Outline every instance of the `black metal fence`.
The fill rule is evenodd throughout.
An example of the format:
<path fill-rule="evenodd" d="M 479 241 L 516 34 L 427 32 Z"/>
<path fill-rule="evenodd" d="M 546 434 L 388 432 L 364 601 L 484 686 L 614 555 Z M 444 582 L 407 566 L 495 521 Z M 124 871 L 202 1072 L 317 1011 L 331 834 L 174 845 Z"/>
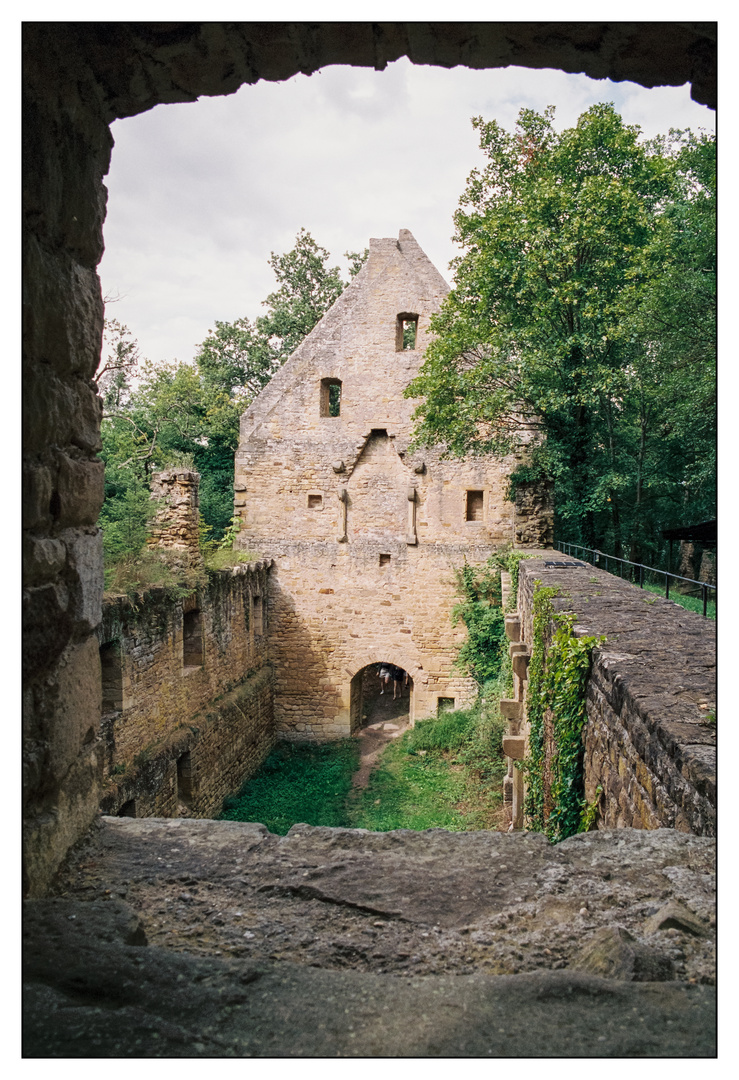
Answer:
<path fill-rule="evenodd" d="M 612 573 L 616 572 L 619 577 L 629 580 L 643 588 L 654 580 L 654 576 L 664 578 L 665 597 L 670 598 L 670 581 L 683 584 L 674 586 L 675 591 L 684 590 L 687 585 L 700 592 L 704 617 L 707 617 L 708 598 L 710 592 L 712 601 L 716 606 L 717 596 L 717 586 L 695 580 L 607 554 L 596 549 L 590 549 L 578 544 L 566 542 L 555 542 L 556 549 L 576 558 L 582 558 L 592 564 Z M 683 591 L 680 595 L 689 595 Z M 623 567 L 628 568 L 624 574 Z M 614 565 L 616 569 L 608 569 Z M 577 554 L 584 551 L 585 555 Z"/>

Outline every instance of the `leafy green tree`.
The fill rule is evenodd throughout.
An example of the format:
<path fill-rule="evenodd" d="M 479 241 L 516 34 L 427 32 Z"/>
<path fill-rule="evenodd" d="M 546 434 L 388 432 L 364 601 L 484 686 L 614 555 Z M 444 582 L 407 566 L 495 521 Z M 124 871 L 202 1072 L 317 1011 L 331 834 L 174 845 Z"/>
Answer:
<path fill-rule="evenodd" d="M 515 132 L 506 132 L 495 122 L 473 119 L 488 164 L 471 174 L 455 218 L 456 240 L 465 250 L 455 262 L 456 284 L 431 324 L 435 336 L 419 375 L 406 393 L 424 398 L 416 410 L 418 443 L 440 445 L 448 454 L 525 451 L 525 461 L 512 480 L 548 477 L 554 481 L 559 533 L 593 546 L 621 546 L 649 505 L 649 540 L 654 547 L 657 528 L 674 519 L 672 499 L 684 496 L 684 470 L 664 460 L 665 422 L 676 419 L 691 387 L 677 360 L 685 341 L 676 337 L 669 362 L 655 318 L 666 313 L 664 258 L 686 203 L 708 191 L 687 151 L 685 138 L 639 143 L 639 128 L 625 124 L 610 104 L 600 104 L 586 111 L 573 129 L 555 132 L 553 106 L 541 114 L 522 109 Z M 677 274 L 696 257 L 687 240 L 684 252 L 669 259 Z M 655 365 L 672 370 L 671 396 L 655 377 Z M 656 316 L 647 320 L 648 304 Z"/>
<path fill-rule="evenodd" d="M 219 541 L 230 528 L 233 510 L 233 460 L 238 441 L 240 415 L 345 288 L 337 268 L 327 267 L 329 252 L 317 245 L 307 230 L 301 228 L 292 251 L 269 258 L 280 287 L 264 301 L 268 312 L 252 321 L 243 317 L 231 323 L 218 321 L 199 347 L 193 364 L 178 361 L 156 365 L 141 359 L 138 346 L 129 329 L 112 319 L 106 326 L 107 353 L 96 378 L 104 400 L 103 457 L 106 464 L 106 498 L 101 517 L 107 559 L 114 559 L 137 552 L 143 546 L 150 509 L 147 492 L 151 472 L 171 464 L 188 464 L 200 473 L 200 510 L 213 541 Z M 366 253 L 346 253 L 352 275 L 362 267 Z"/>

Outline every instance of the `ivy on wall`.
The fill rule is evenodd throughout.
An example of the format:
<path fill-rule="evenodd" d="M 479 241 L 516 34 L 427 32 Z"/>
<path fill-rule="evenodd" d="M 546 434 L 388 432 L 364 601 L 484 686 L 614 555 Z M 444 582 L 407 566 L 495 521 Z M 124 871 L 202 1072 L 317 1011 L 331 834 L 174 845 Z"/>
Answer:
<path fill-rule="evenodd" d="M 586 689 L 591 667 L 592 649 L 606 639 L 593 636 L 577 637 L 573 632 L 574 613 L 555 611 L 552 601 L 560 592 L 555 588 L 544 588 L 536 581 L 533 608 L 533 644 L 528 686 L 529 754 L 523 763 L 527 784 L 524 810 L 530 827 L 543 832 L 554 842 L 588 829 L 594 815 L 584 799 L 582 730 L 586 721 Z"/>

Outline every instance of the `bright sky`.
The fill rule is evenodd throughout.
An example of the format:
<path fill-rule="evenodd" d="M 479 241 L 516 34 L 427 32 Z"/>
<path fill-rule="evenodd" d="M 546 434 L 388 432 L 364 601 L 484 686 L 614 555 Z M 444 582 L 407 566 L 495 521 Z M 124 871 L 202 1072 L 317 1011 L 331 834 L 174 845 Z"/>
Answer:
<path fill-rule="evenodd" d="M 283 82 L 243 87 L 234 95 L 159 107 L 112 125 L 115 146 L 108 178 L 109 202 L 105 233 L 106 251 L 100 270 L 104 295 L 122 297 L 107 307 L 107 314 L 128 325 L 149 360 L 190 360 L 215 321 L 262 314 L 261 302 L 277 285 L 267 261 L 271 253 L 289 251 L 301 226 L 306 227 L 347 275 L 343 251 L 364 249 L 370 236 L 397 236 L 399 228 L 409 228 L 441 273 L 452 283 L 448 263 L 459 252 L 451 240 L 452 218 L 470 170 L 483 161 L 469 118 L 480 115 L 512 129 L 520 109 L 555 105 L 557 126 L 571 126 L 593 102 L 612 101 L 628 123 L 639 124 L 646 138 L 674 127 L 714 129 L 715 113 L 690 100 L 689 87 L 645 89 L 632 83 L 614 83 L 556 71 L 515 68 L 482 71 L 414 66 L 403 58 L 382 72 L 339 65 Z"/>

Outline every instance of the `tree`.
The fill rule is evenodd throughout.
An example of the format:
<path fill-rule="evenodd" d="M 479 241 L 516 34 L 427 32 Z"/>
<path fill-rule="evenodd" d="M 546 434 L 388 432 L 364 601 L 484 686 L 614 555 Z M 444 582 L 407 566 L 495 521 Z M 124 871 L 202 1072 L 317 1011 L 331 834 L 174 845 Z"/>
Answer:
<path fill-rule="evenodd" d="M 199 346 L 194 364 L 174 361 L 156 366 L 143 359 L 129 329 L 113 320 L 106 324 L 107 356 L 98 373 L 98 386 L 104 399 L 103 458 L 106 464 L 106 497 L 101 517 L 106 555 L 111 560 L 139 550 L 144 542 L 149 508 L 147 491 L 151 472 L 170 464 L 188 464 L 200 473 L 200 512 L 214 539 L 219 540 L 229 527 L 233 511 L 233 460 L 238 441 L 240 415 L 345 288 L 338 269 L 326 266 L 330 253 L 317 245 L 307 230 L 300 229 L 293 249 L 285 255 L 271 254 L 270 262 L 280 287 L 264 301 L 268 313 L 252 321 L 244 317 L 231 323 L 219 321 Z M 358 271 L 368 255 L 346 252 L 352 275 Z"/>
<path fill-rule="evenodd" d="M 575 127 L 557 134 L 552 106 L 540 114 L 523 109 L 513 134 L 478 117 L 473 122 L 488 160 L 483 170 L 473 170 L 455 216 L 456 240 L 466 251 L 455 262 L 457 283 L 431 324 L 435 336 L 419 375 L 406 393 L 424 398 L 416 410 L 418 443 L 440 445 L 448 454 L 525 451 L 526 461 L 511 480 L 547 477 L 554 481 L 558 526 L 566 537 L 590 545 L 620 547 L 649 503 L 651 544 L 669 515 L 671 499 L 685 488 L 661 454 L 666 414 L 688 399 L 690 382 L 680 375 L 673 349 L 671 397 L 655 379 L 655 368 L 669 363 L 655 319 L 646 319 L 647 306 L 664 311 L 659 289 L 670 291 L 660 260 L 691 189 L 706 190 L 684 156 L 685 138 L 640 143 L 638 127 L 625 125 L 611 105 L 600 104 L 583 113 Z M 686 247 L 680 266 L 695 261 Z"/>

